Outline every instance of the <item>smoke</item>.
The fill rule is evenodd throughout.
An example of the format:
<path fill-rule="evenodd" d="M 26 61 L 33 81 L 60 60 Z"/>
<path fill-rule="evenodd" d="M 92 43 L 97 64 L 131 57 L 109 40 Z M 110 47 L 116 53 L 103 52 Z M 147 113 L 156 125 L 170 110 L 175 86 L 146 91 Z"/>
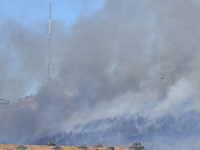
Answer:
<path fill-rule="evenodd" d="M 108 1 L 102 10 L 89 19 L 79 18 L 74 26 L 70 28 L 71 34 L 64 35 L 61 30 L 57 30 L 56 37 L 63 37 L 55 40 L 57 46 L 61 57 L 59 64 L 59 78 L 62 82 L 63 88 L 69 92 L 79 96 L 82 100 L 93 108 L 95 107 L 93 116 L 104 113 L 108 115 L 116 114 L 127 113 L 133 108 L 131 111 L 136 112 L 141 109 L 140 106 L 144 109 L 144 105 L 148 104 L 155 108 L 155 114 L 161 113 L 163 108 L 168 112 L 180 110 L 182 104 L 189 102 L 195 104 L 189 107 L 183 108 L 189 110 L 197 106 L 199 97 L 197 89 L 199 88 L 199 78 L 198 80 L 199 69 L 198 65 L 199 61 L 199 37 L 198 27 L 200 23 L 198 20 L 199 6 L 199 2 L 190 1 L 186 0 L 182 1 L 176 1 Z M 63 29 L 61 24 L 55 24 L 57 29 Z M 102 109 L 108 107 L 108 112 Z"/>
<path fill-rule="evenodd" d="M 42 83 L 44 82 L 44 78 L 46 74 L 46 70 L 44 69 L 46 65 L 46 59 L 44 59 L 46 55 L 47 43 L 47 32 L 44 30 L 40 31 L 35 29 L 39 26 L 44 29 L 45 25 L 43 22 L 39 23 L 35 23 L 35 27 L 29 27 L 29 28 L 25 26 L 19 22 L 15 22 L 11 20 L 2 23 L 0 31 L 1 33 L 0 40 L 1 44 L 1 48 L 0 52 L 1 52 L 0 62 L 1 62 L 0 66 L 1 70 L 0 85 L 0 96 L 7 98 L 18 98 L 22 96 L 28 92 L 38 81 Z"/>
<path fill-rule="evenodd" d="M 28 27 L 20 23 L 9 20 L 5 23 L 2 23 L 0 29 L 1 34 L 0 39 L 0 66 L 1 70 L 0 83 L 0 95 L 9 97 L 14 96 L 19 97 L 26 93 L 35 83 L 41 83 L 35 96 L 35 99 L 30 102 L 30 108 L 17 106 L 13 108 L 8 108 L 0 109 L 4 115 L 0 117 L 5 121 L 0 124 L 4 130 L 4 135 L 9 135 L 0 138 L 1 142 L 8 143 L 25 142 L 16 140 L 19 135 L 24 139 L 36 136 L 43 132 L 69 131 L 73 129 L 74 125 L 87 122 L 96 119 L 118 116 L 125 114 L 135 114 L 139 113 L 152 119 L 171 113 L 178 113 L 191 110 L 199 110 L 199 100 L 200 96 L 198 90 L 200 86 L 199 72 L 200 73 L 199 63 L 200 54 L 199 50 L 200 32 L 199 28 L 200 22 L 198 15 L 200 12 L 198 1 L 188 0 L 142 0 L 138 1 L 128 0 L 124 1 L 118 0 L 110 0 L 105 3 L 103 8 L 96 13 L 89 16 L 80 16 L 73 25 L 66 27 L 62 21 L 58 20 L 53 22 L 53 38 L 55 55 L 56 75 L 56 90 L 49 93 L 46 88 L 41 85 L 45 82 L 46 72 L 46 56 L 48 33 L 46 21 L 37 21 L 34 27 Z M 73 99 L 66 96 L 72 94 Z M 7 137 L 13 136 L 13 140 Z"/>

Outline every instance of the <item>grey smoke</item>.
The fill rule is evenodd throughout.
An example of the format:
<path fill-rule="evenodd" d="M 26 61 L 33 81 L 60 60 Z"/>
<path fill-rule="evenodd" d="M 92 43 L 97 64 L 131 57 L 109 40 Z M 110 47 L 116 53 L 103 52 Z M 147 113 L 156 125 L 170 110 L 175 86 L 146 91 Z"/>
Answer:
<path fill-rule="evenodd" d="M 76 124 L 83 123 L 94 119 L 118 116 L 124 114 L 131 114 L 140 113 L 152 119 L 170 113 L 178 113 L 182 111 L 195 110 L 199 110 L 199 90 L 200 85 L 199 72 L 200 74 L 199 61 L 200 56 L 199 49 L 200 34 L 199 32 L 200 22 L 199 18 L 200 10 L 200 6 L 198 1 L 188 0 L 142 0 L 138 1 L 128 0 L 124 1 L 118 0 L 109 0 L 101 10 L 87 18 L 87 17 L 80 16 L 72 26 L 66 27 L 62 21 L 58 20 L 53 22 L 53 35 L 55 55 L 57 90 L 49 94 L 46 88 L 41 85 L 45 82 L 46 74 L 46 54 L 48 33 L 46 20 L 38 21 L 35 27 L 27 27 L 19 22 L 15 22 L 11 20 L 1 24 L 0 30 L 1 34 L 0 39 L 0 66 L 1 70 L 0 83 L 0 95 L 12 97 L 13 96 L 19 97 L 30 89 L 33 84 L 37 82 L 41 83 L 40 87 L 36 96 L 37 109 L 32 111 L 28 109 L 1 109 L 2 113 L 7 111 L 12 117 L 11 121 L 6 115 L 0 117 L 6 121 L 0 125 L 6 131 L 2 132 L 6 135 L 14 135 L 10 142 L 15 141 L 16 135 L 23 134 L 24 139 L 31 135 L 36 136 L 43 131 L 47 132 L 60 130 L 65 131 L 70 131 Z M 66 100 L 66 94 L 71 94 L 75 96 L 74 101 Z M 7 143 L 8 138 L 1 137 L 0 141 Z M 25 132 L 21 133 L 19 129 L 23 128 Z"/>
<path fill-rule="evenodd" d="M 0 68 L 1 66 L 0 89 L 0 93 L 1 97 L 10 98 L 19 98 L 27 95 L 23 95 L 33 87 L 38 81 L 43 85 L 46 73 L 46 58 L 45 60 L 47 45 L 47 33 L 44 29 L 46 23 L 43 22 L 39 23 L 35 23 L 35 27 L 29 28 L 25 26 L 19 22 L 15 22 L 11 20 L 7 20 L 6 22 L 1 23 L 1 27 L 0 30 L 1 34 L 0 38 L 1 48 L 0 50 L 1 54 L 0 61 L 1 63 Z M 43 28 L 43 31 L 37 30 L 38 26 L 42 26 L 40 27 Z"/>

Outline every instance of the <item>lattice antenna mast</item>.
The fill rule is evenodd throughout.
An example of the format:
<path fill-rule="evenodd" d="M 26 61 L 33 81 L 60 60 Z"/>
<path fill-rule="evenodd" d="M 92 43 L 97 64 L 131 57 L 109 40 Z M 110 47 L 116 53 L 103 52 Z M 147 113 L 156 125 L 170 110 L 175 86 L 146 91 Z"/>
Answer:
<path fill-rule="evenodd" d="M 53 45 L 52 32 L 52 27 L 51 12 L 51 3 L 49 3 L 49 18 L 50 16 L 49 23 L 49 39 L 48 43 L 49 41 L 48 45 L 49 43 L 48 54 L 48 86 L 52 85 L 53 81 L 54 83 L 55 74 L 54 59 Z"/>

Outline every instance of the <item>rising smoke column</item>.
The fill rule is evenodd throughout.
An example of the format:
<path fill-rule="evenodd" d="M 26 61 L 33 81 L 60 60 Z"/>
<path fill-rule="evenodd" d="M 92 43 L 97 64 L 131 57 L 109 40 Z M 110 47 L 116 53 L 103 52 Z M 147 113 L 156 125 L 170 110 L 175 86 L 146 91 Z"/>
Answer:
<path fill-rule="evenodd" d="M 50 99 L 43 88 L 38 90 L 38 113 L 35 117 L 36 119 L 35 124 L 32 128 L 37 134 L 45 128 L 51 129 L 70 130 L 76 123 L 83 123 L 95 119 L 108 117 L 117 115 L 135 113 L 141 113 L 152 118 L 169 113 L 192 110 L 198 110 L 199 98 L 198 90 L 199 88 L 199 40 L 200 42 L 199 29 L 200 23 L 198 19 L 199 9 L 199 3 L 191 0 L 169 0 L 159 1 L 155 0 L 149 1 L 128 1 L 112 0 L 106 3 L 104 7 L 95 14 L 87 18 L 82 16 L 79 17 L 74 25 L 70 27 L 66 27 L 64 23 L 58 20 L 54 23 L 54 49 L 58 50 L 55 55 L 56 61 L 56 67 L 59 73 L 57 80 L 60 84 L 60 91 L 55 93 L 60 99 L 56 97 Z M 8 23 L 3 26 L 7 27 L 11 30 L 0 30 L 4 33 L 3 46 L 13 53 L 13 50 L 10 45 L 16 48 L 20 58 L 25 78 L 20 77 L 19 84 L 12 84 L 15 90 L 11 90 L 23 93 L 26 84 L 31 84 L 45 74 L 42 70 L 46 65 L 40 55 L 37 62 L 29 59 L 29 55 L 37 57 L 45 47 L 45 42 L 38 40 L 38 37 L 43 37 L 43 39 L 47 39 L 42 31 L 32 33 L 30 29 L 18 23 Z M 9 65 L 5 58 L 11 58 L 7 53 L 1 59 L 2 73 L 1 86 L 1 92 L 5 94 L 7 82 L 11 81 L 6 72 Z M 70 109 L 65 105 L 64 94 L 70 94 L 76 95 L 75 108 Z M 31 51 L 25 51 L 32 48 L 30 45 L 37 48 Z M 25 37 L 20 40 L 13 37 Z M 51 115 L 54 117 L 46 119 L 46 117 Z M 40 74 L 34 74 L 31 72 L 40 72 Z M 11 36 L 13 31 L 15 36 Z M 33 68 L 28 68 L 33 64 Z M 15 82 L 15 77 L 11 77 Z M 54 123 L 54 118 L 58 123 Z M 31 75 L 31 79 L 27 76 Z"/>
<path fill-rule="evenodd" d="M 186 0 L 182 1 L 175 1 L 122 1 L 107 1 L 103 9 L 98 12 L 95 16 L 88 19 L 80 18 L 75 25 L 71 27 L 72 35 L 65 35 L 59 31 L 56 34 L 61 36 L 63 40 L 55 39 L 62 58 L 60 64 L 60 78 L 66 90 L 79 96 L 86 103 L 92 107 L 102 105 L 103 107 L 116 105 L 118 109 L 122 107 L 121 113 L 125 113 L 127 107 L 132 105 L 150 103 L 155 106 L 154 101 L 160 100 L 163 106 L 162 102 L 168 104 L 176 102 L 177 107 L 181 103 L 190 99 L 198 99 L 198 95 L 196 90 L 199 86 L 198 77 L 199 71 L 198 62 L 199 54 L 198 50 L 199 44 L 198 20 L 199 6 L 198 2 L 190 1 Z M 63 29 L 63 24 L 57 24 L 59 28 Z M 199 101 L 192 101 L 195 103 Z M 92 104 L 99 103 L 97 105 Z"/>

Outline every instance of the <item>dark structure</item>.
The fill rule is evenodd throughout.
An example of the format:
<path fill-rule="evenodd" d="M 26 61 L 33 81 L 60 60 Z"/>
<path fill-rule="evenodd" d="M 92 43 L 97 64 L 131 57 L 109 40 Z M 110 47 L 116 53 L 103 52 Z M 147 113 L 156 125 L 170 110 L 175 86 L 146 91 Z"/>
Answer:
<path fill-rule="evenodd" d="M 2 98 L 0 98 L 0 105 L 9 105 L 10 103 L 10 101 Z"/>
<path fill-rule="evenodd" d="M 52 32 L 52 27 L 51 12 L 51 3 L 49 3 L 49 11 L 50 9 L 49 13 L 50 17 L 49 24 L 49 39 L 48 43 L 49 41 L 48 56 L 48 79 L 47 83 L 49 87 L 52 83 L 53 85 L 55 74 L 54 59 L 53 45 Z"/>

